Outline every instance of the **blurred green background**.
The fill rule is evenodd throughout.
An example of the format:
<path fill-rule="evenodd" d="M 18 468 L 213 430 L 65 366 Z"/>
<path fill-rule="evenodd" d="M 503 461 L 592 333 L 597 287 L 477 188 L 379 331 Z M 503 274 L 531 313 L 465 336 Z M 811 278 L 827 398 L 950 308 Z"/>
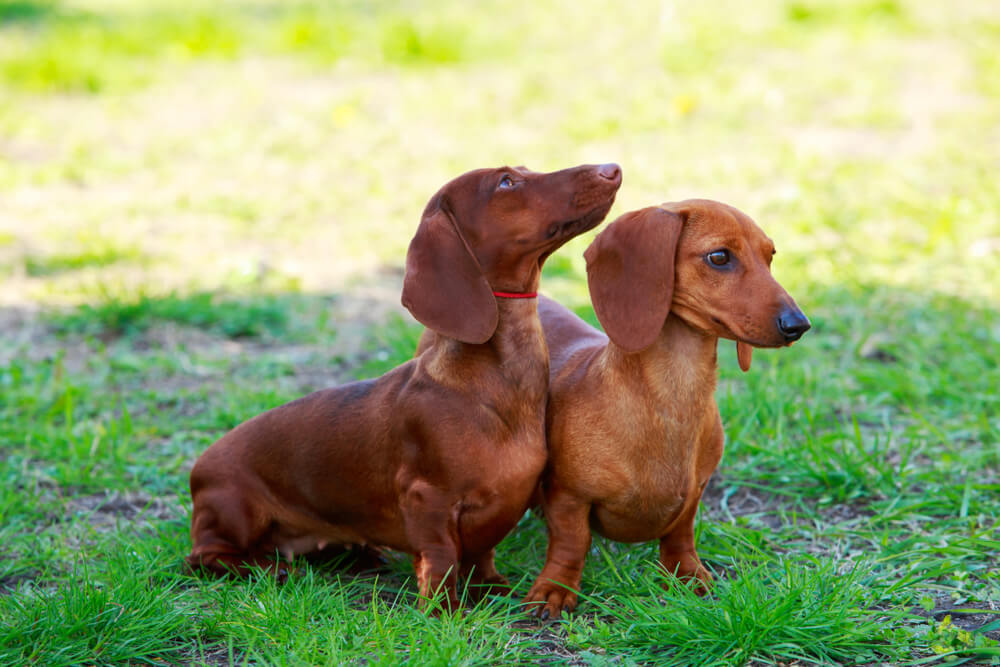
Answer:
<path fill-rule="evenodd" d="M 80 303 L 114 295 L 212 288 L 264 280 L 272 288 L 329 291 L 399 265 L 424 203 L 443 182 L 466 169 L 510 163 L 547 171 L 582 162 L 618 161 L 625 178 L 613 216 L 625 210 L 694 196 L 721 199 L 748 212 L 776 239 L 780 254 L 774 270 L 790 289 L 874 283 L 996 301 L 1000 252 L 998 165 L 1000 144 L 1000 5 L 982 1 L 912 2 L 897 0 L 749 2 L 534 2 L 530 3 L 174 1 L 170 2 L 1 0 L 0 10 L 0 303 L 7 305 Z M 584 239 L 565 250 L 549 272 L 579 273 Z"/>
<path fill-rule="evenodd" d="M 1000 3 L 987 0 L 811 0 L 443 2 L 200 0 L 0 0 L 0 664 L 234 663 L 527 664 L 543 658 L 604 665 L 613 657 L 657 664 L 881 663 L 948 654 L 997 658 L 1000 538 Z M 384 371 L 411 357 L 419 330 L 398 304 L 404 254 L 425 202 L 444 182 L 469 169 L 508 163 L 544 171 L 607 160 L 621 163 L 625 179 L 611 214 L 688 197 L 718 198 L 749 213 L 777 243 L 774 272 L 815 324 L 795 348 L 755 353 L 752 371 L 740 374 L 731 343 L 721 345 L 719 402 L 727 437 L 726 453 L 704 499 L 697 546 L 720 580 L 710 599 L 661 591 L 650 546 L 596 541 L 583 578 L 591 597 L 568 624 L 540 630 L 500 600 L 441 622 L 415 612 L 410 565 L 399 558 L 377 583 L 309 568 L 289 586 L 195 580 L 180 567 L 189 546 L 187 474 L 196 456 L 232 425 L 312 390 Z M 530 515 L 500 546 L 498 565 L 524 592 L 545 558 L 545 525 Z M 590 235 L 572 242 L 547 261 L 542 288 L 591 318 L 582 255 Z"/>

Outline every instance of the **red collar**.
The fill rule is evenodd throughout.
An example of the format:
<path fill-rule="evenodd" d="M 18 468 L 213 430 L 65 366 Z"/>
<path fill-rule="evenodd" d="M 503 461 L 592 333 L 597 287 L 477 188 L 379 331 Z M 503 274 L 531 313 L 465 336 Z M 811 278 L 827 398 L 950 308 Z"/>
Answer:
<path fill-rule="evenodd" d="M 518 299 L 523 298 L 533 298 L 537 297 L 537 292 L 519 293 L 512 292 L 508 292 L 494 291 L 493 295 L 497 297 Z"/>

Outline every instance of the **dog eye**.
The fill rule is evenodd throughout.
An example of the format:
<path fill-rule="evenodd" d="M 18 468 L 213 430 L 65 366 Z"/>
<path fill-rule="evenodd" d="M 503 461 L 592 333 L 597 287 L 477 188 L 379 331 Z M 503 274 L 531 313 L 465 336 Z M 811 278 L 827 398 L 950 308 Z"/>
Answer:
<path fill-rule="evenodd" d="M 498 185 L 498 189 L 508 189 L 514 187 L 514 182 L 512 178 L 508 175 L 504 175 L 500 180 Z"/>
<path fill-rule="evenodd" d="M 726 266 L 730 261 L 730 254 L 728 250 L 720 249 L 709 253 L 706 257 L 711 264 L 717 266 Z"/>

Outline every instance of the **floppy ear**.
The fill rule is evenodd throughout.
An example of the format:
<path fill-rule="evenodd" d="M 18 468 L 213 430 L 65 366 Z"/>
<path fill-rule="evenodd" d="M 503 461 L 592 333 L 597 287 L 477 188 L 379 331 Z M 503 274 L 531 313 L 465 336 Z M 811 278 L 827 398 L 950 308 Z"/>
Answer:
<path fill-rule="evenodd" d="M 654 206 L 623 214 L 599 234 L 585 252 L 589 288 L 596 315 L 610 339 L 629 353 L 638 352 L 652 344 L 662 328 L 672 303 L 676 247 L 684 221 L 676 214 Z"/>
<path fill-rule="evenodd" d="M 497 304 L 489 284 L 453 220 L 444 200 L 440 198 L 436 206 L 429 206 L 408 249 L 401 302 L 420 323 L 443 335 L 468 343 L 480 344 L 492 337 L 498 322 Z"/>

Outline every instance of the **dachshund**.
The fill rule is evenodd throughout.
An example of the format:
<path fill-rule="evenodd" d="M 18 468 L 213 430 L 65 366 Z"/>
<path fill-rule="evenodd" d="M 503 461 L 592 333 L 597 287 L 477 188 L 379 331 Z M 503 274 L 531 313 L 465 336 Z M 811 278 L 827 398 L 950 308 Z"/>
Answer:
<path fill-rule="evenodd" d="M 775 245 L 749 217 L 729 205 L 707 200 L 690 200 L 628 212 L 606 227 L 585 252 L 589 288 L 595 313 L 607 335 L 601 333 L 552 299 L 540 298 L 539 312 L 550 353 L 550 395 L 547 417 L 549 460 L 541 480 L 542 507 L 549 534 L 546 564 L 524 600 L 543 621 L 575 608 L 592 531 L 619 542 L 659 541 L 659 566 L 681 578 L 695 578 L 702 593 L 711 576 L 698 558 L 694 542 L 694 519 L 703 490 L 722 455 L 724 434 L 715 398 L 718 338 L 736 340 L 740 369 L 749 370 L 753 347 L 789 346 L 811 327 L 806 317 L 769 271 Z"/>
<path fill-rule="evenodd" d="M 437 334 L 426 352 L 380 377 L 322 390 L 255 416 L 224 435 L 200 456 L 190 474 L 193 546 L 187 564 L 210 573 L 245 575 L 256 565 L 282 578 L 288 575 L 287 561 L 298 555 L 352 547 L 395 549 L 412 555 L 420 595 L 424 600 L 443 591 L 443 604 L 457 609 L 457 579 L 502 591 L 507 583 L 494 567 L 494 547 L 522 517 L 546 460 L 544 424 L 549 360 L 534 297 L 544 259 L 571 238 L 597 226 L 608 213 L 622 180 L 619 165 L 605 163 L 540 174 L 523 168 L 479 169 L 453 179 L 430 199 L 407 253 L 402 302 L 415 318 Z"/>

